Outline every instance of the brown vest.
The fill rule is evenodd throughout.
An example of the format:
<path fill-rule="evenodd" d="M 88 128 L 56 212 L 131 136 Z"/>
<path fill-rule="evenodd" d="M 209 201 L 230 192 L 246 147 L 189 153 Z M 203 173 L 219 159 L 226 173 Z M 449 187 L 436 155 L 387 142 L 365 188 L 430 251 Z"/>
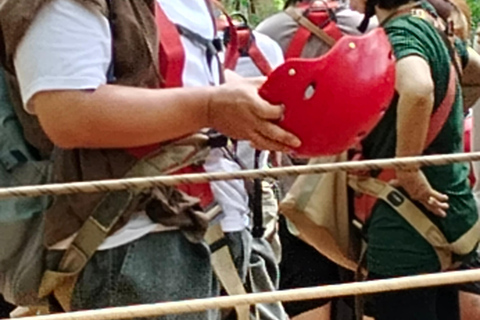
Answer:
<path fill-rule="evenodd" d="M 95 10 L 111 18 L 113 30 L 114 48 L 113 48 L 116 83 L 121 85 L 150 88 L 158 88 L 160 81 L 158 54 L 158 38 L 154 15 L 154 0 L 132 0 L 112 1 L 111 13 L 108 9 L 107 0 L 75 0 L 91 10 Z M 0 0 L 0 24 L 5 44 L 5 62 L 14 102 L 28 141 L 45 155 L 51 155 L 52 145 L 41 129 L 36 118 L 25 113 L 23 109 L 14 70 L 13 59 L 17 47 L 39 10 L 52 0 Z M 122 150 L 100 149 L 86 149 L 64 150 L 55 148 L 53 153 L 54 165 L 53 182 L 66 182 L 122 178 L 138 160 Z M 56 196 L 52 205 L 46 213 L 46 244 L 49 246 L 75 233 L 100 203 L 105 194 L 77 194 Z M 138 196 L 124 212 L 124 220 L 119 222 L 119 226 L 124 223 L 130 212 L 140 209 Z M 110 214 L 119 208 L 112 208 L 106 214 Z M 166 187 L 162 191 L 170 192 Z"/>

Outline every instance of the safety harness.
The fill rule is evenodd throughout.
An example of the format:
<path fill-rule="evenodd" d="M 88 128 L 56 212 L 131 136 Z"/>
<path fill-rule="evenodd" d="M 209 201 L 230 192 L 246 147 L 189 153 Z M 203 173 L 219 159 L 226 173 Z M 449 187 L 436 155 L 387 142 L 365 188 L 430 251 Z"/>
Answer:
<path fill-rule="evenodd" d="M 286 59 L 300 57 L 305 46 L 312 35 L 316 36 L 323 41 L 330 47 L 334 45 L 336 41 L 340 39 L 343 35 L 338 27 L 335 12 L 339 5 L 338 1 L 325 0 L 321 1 L 316 0 L 307 3 L 301 2 L 296 6 L 288 7 L 285 11 L 290 17 L 299 24 L 299 28 L 295 33 L 286 51 L 285 55 Z"/>
<path fill-rule="evenodd" d="M 162 9 L 158 2 L 155 3 L 155 14 L 157 26 L 161 33 L 159 41 L 160 51 L 159 49 L 160 72 L 162 79 L 161 87 L 166 88 L 183 87 L 183 71 L 185 63 L 185 53 L 180 36 L 184 36 L 200 47 L 205 48 L 207 63 L 211 69 L 212 61 L 217 57 L 217 53 L 222 50 L 220 41 L 217 37 L 213 41 L 205 38 L 183 26 L 171 22 Z M 213 194 L 208 183 L 193 185 L 179 185 L 178 189 L 201 200 L 202 207 L 207 208 L 214 202 Z M 152 145 L 128 149 L 128 152 L 140 159 L 161 148 L 161 143 Z M 208 146 L 211 148 L 220 148 L 226 145 L 228 139 L 212 131 L 206 133 L 208 140 Z M 188 173 L 200 173 L 205 172 L 202 163 L 196 163 L 189 166 L 173 172 L 173 174 Z"/>
<path fill-rule="evenodd" d="M 249 57 L 263 75 L 268 76 L 272 71 L 270 64 L 259 48 L 256 41 L 255 36 L 245 17 L 239 13 L 235 13 L 229 16 L 228 14 L 224 13 L 228 25 L 219 31 L 223 31 L 223 40 L 226 50 L 224 62 L 224 68 L 231 70 L 235 70 L 239 57 Z"/>

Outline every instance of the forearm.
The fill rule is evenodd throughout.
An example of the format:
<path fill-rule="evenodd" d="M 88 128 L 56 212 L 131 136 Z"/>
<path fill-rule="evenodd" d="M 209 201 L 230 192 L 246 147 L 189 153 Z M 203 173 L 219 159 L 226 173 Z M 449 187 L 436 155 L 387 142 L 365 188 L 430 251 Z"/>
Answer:
<path fill-rule="evenodd" d="M 92 92 L 88 91 L 61 91 L 41 93 L 34 97 L 32 102 L 43 128 L 55 144 L 65 148 L 123 148 L 141 146 L 165 141 L 187 135 L 208 126 L 208 108 L 209 98 L 215 88 L 209 88 L 147 89 L 134 88 L 111 85 L 105 85 Z"/>
<path fill-rule="evenodd" d="M 419 155 L 423 153 L 425 146 L 425 142 L 427 135 L 431 115 L 433 108 L 434 97 L 433 94 L 427 95 L 404 94 L 400 96 L 397 109 L 397 127 L 396 156 L 399 157 Z"/>
<path fill-rule="evenodd" d="M 475 86 L 480 87 L 480 55 L 476 51 L 469 47 L 468 48 L 468 62 L 463 72 L 462 81 L 462 85 L 467 86 Z"/>
<path fill-rule="evenodd" d="M 462 90 L 463 94 L 464 106 L 465 111 L 474 106 L 480 97 L 480 56 L 472 48 L 468 48 L 469 61 L 466 67 L 463 72 L 462 83 Z"/>

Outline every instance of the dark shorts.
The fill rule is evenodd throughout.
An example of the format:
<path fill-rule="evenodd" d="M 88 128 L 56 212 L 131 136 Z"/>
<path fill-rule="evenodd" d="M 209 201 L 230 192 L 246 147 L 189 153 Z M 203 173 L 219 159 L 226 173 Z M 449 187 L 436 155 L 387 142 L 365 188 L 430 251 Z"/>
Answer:
<path fill-rule="evenodd" d="M 480 281 L 476 281 L 478 282 L 463 283 L 458 285 L 459 290 L 462 291 L 480 295 Z M 463 264 L 460 269 L 463 270 L 467 270 L 480 269 L 480 250 L 477 249 L 477 251 L 474 257 L 472 257 L 472 260 L 468 262 Z"/>
<path fill-rule="evenodd" d="M 286 224 L 286 220 L 282 217 L 280 221 L 279 233 L 282 244 L 282 260 L 280 264 L 280 289 L 282 290 L 317 286 L 342 282 L 342 271 L 340 267 L 322 255 L 315 249 L 293 235 L 289 232 Z M 311 300 L 288 302 L 283 304 L 289 316 L 292 317 L 302 313 L 322 306 L 329 302 L 331 299 L 317 299 Z"/>
<path fill-rule="evenodd" d="M 368 300 L 370 304 L 368 315 L 374 316 L 376 320 L 460 320 L 460 313 L 458 291 L 457 286 L 443 286 L 439 287 L 418 288 L 406 290 L 387 292 L 368 296 Z M 386 276 L 370 274 L 368 279 L 373 280 L 389 278 L 391 276 Z"/>

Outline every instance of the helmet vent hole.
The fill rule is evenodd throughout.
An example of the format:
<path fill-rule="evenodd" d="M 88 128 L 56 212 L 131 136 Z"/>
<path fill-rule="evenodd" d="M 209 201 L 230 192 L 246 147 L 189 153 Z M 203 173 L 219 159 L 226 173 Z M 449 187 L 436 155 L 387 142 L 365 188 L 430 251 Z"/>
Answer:
<path fill-rule="evenodd" d="M 316 88 L 316 84 L 312 82 L 306 89 L 304 93 L 304 100 L 309 100 L 314 95 Z"/>

